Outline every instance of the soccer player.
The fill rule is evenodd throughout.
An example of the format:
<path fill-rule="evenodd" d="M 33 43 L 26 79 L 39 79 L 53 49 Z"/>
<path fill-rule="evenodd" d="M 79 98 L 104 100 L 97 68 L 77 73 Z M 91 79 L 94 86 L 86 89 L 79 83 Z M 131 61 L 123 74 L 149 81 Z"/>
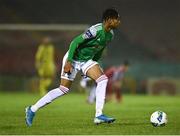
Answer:
<path fill-rule="evenodd" d="M 35 65 L 38 72 L 38 75 L 40 79 L 39 82 L 39 88 L 40 94 L 41 96 L 45 95 L 49 86 L 52 82 L 53 78 L 55 74 L 55 70 L 54 53 L 54 47 L 52 43 L 51 44 L 51 39 L 49 37 L 45 37 L 42 42 L 39 46 L 35 56 Z"/>
<path fill-rule="evenodd" d="M 68 93 L 71 85 L 78 71 L 82 72 L 85 75 L 89 77 L 95 81 L 97 85 L 96 90 L 96 109 L 94 121 L 95 124 L 103 123 L 110 123 L 115 121 L 115 119 L 111 117 L 109 117 L 103 114 L 103 108 L 105 100 L 106 88 L 108 80 L 107 76 L 105 75 L 97 62 L 101 57 L 101 55 L 104 49 L 108 43 L 112 40 L 113 36 L 113 29 L 117 28 L 120 24 L 120 17 L 118 13 L 115 9 L 108 9 L 103 12 L 102 20 L 103 22 L 92 26 L 87 30 L 83 33 L 76 37 L 75 38 L 71 43 L 68 51 L 63 58 L 61 76 L 60 86 L 50 91 L 43 97 L 33 105 L 26 108 L 26 124 L 31 127 L 33 119 L 37 110 L 50 103 L 57 98 L 64 95 Z"/>
<path fill-rule="evenodd" d="M 106 100 L 109 101 L 112 99 L 112 95 L 115 94 L 116 101 L 119 102 L 122 100 L 122 93 L 121 89 L 125 73 L 128 71 L 129 67 L 129 62 L 127 61 L 123 61 L 125 62 L 121 65 L 116 67 L 115 66 L 109 67 L 106 71 L 105 69 L 105 74 L 108 78 L 108 80 L 106 92 Z M 83 88 L 87 88 L 88 92 L 89 90 L 89 95 L 87 100 L 89 104 L 93 104 L 95 102 L 96 96 L 96 89 L 95 91 L 96 85 L 87 86 L 87 83 L 91 80 L 88 78 L 83 78 L 80 83 L 80 84 Z"/>
<path fill-rule="evenodd" d="M 108 81 L 106 95 L 106 100 L 108 101 L 112 99 L 112 94 L 115 93 L 115 97 L 117 102 L 120 102 L 122 100 L 122 96 L 121 92 L 122 93 L 121 89 L 123 80 L 124 78 L 124 74 L 128 71 L 129 67 L 129 62 L 127 61 L 123 61 L 125 62 L 121 65 L 117 67 L 114 66 L 109 68 L 105 71 L 105 73 L 109 80 Z"/>

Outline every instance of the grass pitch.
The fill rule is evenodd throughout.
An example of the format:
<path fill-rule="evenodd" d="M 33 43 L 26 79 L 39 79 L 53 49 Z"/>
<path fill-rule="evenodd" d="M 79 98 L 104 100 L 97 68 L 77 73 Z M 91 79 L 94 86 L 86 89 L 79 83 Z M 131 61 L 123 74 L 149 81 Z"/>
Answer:
<path fill-rule="evenodd" d="M 114 102 L 106 103 L 104 110 L 104 113 L 113 117 L 117 119 L 113 124 L 103 124 L 97 125 L 93 124 L 94 113 L 95 105 L 89 105 L 85 102 L 86 100 L 86 95 L 82 94 L 77 94 L 71 93 L 58 99 L 49 105 L 43 108 L 37 112 L 34 122 L 32 127 L 27 127 L 24 120 L 25 114 L 25 107 L 36 102 L 40 97 L 34 94 L 21 94 L 23 93 L 14 94 L 0 93 L 0 134 L 16 134 L 21 135 L 50 134 L 65 135 L 67 134 L 72 135 L 70 134 L 77 135 L 81 134 L 88 135 L 105 135 L 140 134 L 146 135 L 151 134 L 180 134 L 180 96 L 174 96 L 170 97 L 168 96 L 148 96 L 140 95 L 142 96 L 134 95 L 136 96 L 124 95 L 122 103 L 118 104 Z M 168 124 L 164 127 L 154 127 L 150 124 L 149 119 L 152 112 L 157 110 L 161 110 L 167 113 L 168 117 Z"/>

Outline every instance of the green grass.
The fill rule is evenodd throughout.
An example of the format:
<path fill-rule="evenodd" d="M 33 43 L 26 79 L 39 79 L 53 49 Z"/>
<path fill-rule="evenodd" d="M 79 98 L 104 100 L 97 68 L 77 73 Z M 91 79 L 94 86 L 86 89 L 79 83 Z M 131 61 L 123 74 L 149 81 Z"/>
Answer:
<path fill-rule="evenodd" d="M 122 104 L 118 104 L 114 102 L 106 103 L 104 111 L 107 115 L 111 115 L 117 119 L 114 124 L 105 124 L 97 125 L 93 124 L 94 112 L 94 105 L 88 105 L 85 101 L 87 96 L 80 94 L 69 94 L 60 98 L 51 104 L 47 106 L 42 109 L 37 113 L 32 127 L 28 128 L 25 124 L 24 119 L 24 108 L 28 105 L 32 104 L 41 97 L 37 95 L 33 94 L 10 94 L 0 93 L 0 134 L 60 134 L 71 134 L 75 135 L 82 134 L 107 135 L 107 134 L 111 135 L 130 134 L 128 135 L 137 134 L 180 134 L 180 97 L 178 96 L 173 97 L 165 96 L 136 96 L 124 95 Z M 157 110 L 161 110 L 166 112 L 168 116 L 168 124 L 164 127 L 154 127 L 150 124 L 149 119 L 152 112 Z"/>

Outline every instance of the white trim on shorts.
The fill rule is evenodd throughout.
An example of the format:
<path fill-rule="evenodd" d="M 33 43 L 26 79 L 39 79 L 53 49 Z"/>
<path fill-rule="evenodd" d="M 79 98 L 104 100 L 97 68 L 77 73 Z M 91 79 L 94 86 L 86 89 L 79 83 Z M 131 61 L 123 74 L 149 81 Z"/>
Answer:
<path fill-rule="evenodd" d="M 99 64 L 97 62 L 92 60 L 88 60 L 82 67 L 82 71 L 85 76 L 87 72 L 90 68 L 91 68 L 97 64 Z"/>

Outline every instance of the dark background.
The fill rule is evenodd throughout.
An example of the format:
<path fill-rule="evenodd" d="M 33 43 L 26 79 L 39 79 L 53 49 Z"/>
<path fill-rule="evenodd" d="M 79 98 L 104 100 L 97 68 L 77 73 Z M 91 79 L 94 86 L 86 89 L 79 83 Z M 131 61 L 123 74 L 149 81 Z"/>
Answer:
<path fill-rule="evenodd" d="M 180 78 L 180 27 L 180 0 L 73 0 L 33 0 L 29 1 L 21 0 L 0 0 L 0 24 L 86 24 L 91 25 L 100 22 L 102 13 L 106 8 L 115 7 L 119 12 L 122 17 L 122 26 L 117 30 L 115 30 L 115 38 L 108 48 L 107 54 L 104 58 L 104 67 L 106 68 L 112 65 L 120 65 L 125 59 L 129 60 L 131 64 L 131 68 L 128 74 L 139 83 L 150 78 L 156 77 L 161 78 Z M 11 76 L 33 77 L 36 73 L 34 66 L 34 55 L 41 38 L 47 35 L 53 37 L 54 42 L 56 49 L 56 61 L 58 69 L 60 69 L 60 62 L 72 38 L 83 31 L 69 32 L 53 32 L 11 31 L 0 30 L 0 75 L 4 77 Z M 67 35 L 66 38 L 62 38 L 62 36 Z"/>

